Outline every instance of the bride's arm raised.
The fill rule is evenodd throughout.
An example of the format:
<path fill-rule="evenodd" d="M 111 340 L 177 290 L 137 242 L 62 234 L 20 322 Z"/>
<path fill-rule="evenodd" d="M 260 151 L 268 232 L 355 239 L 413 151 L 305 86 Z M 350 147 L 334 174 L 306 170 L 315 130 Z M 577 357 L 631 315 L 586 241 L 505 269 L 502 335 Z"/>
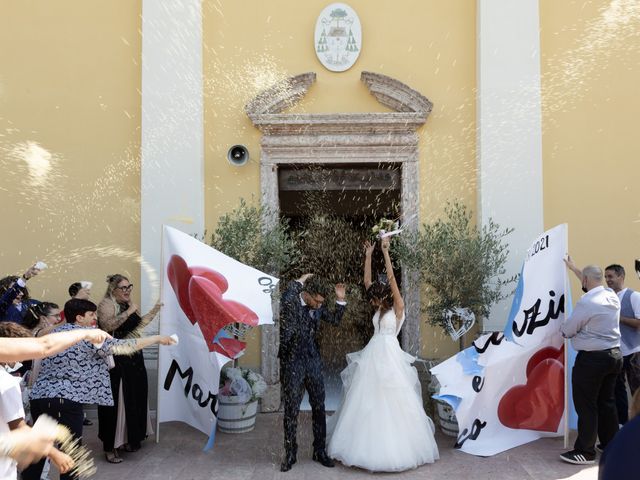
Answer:
<path fill-rule="evenodd" d="M 372 254 L 375 247 L 375 244 L 372 245 L 369 241 L 364 242 L 365 253 L 364 276 L 364 285 L 366 290 L 368 290 L 372 283 Z"/>
<path fill-rule="evenodd" d="M 389 255 L 390 237 L 385 237 L 381 239 L 381 248 L 384 256 L 386 272 L 392 293 L 393 297 L 393 306 L 396 317 L 397 327 L 398 327 L 404 312 L 404 302 L 398 287 L 393 271 L 393 266 Z"/>

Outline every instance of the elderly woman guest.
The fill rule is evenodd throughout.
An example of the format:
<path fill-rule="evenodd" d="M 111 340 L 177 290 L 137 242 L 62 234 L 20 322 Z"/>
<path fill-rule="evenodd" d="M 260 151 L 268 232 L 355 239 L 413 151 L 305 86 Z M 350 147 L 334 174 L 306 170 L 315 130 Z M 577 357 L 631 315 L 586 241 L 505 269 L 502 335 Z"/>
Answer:
<path fill-rule="evenodd" d="M 57 304 L 49 302 L 43 302 L 29 309 L 24 318 L 22 326 L 30 330 L 33 336 L 38 337 L 49 334 L 53 330 L 65 322 L 63 310 L 62 312 Z M 40 370 L 40 360 L 37 359 L 33 361 L 28 377 L 28 386 L 31 387 L 35 381 Z M 73 298 L 89 300 L 89 294 L 84 295 L 70 296 Z M 87 418 L 85 412 L 83 425 L 92 425 L 93 423 Z M 78 287 L 81 292 L 83 287 Z M 76 284 L 80 286 L 80 282 Z"/>
<path fill-rule="evenodd" d="M 110 461 L 119 464 L 122 460 L 117 454 L 117 448 L 122 446 L 125 451 L 132 452 L 139 450 L 142 442 L 147 436 L 148 414 L 148 380 L 142 352 L 138 351 L 132 355 L 115 357 L 115 366 L 110 370 L 111 384 L 114 400 L 114 407 L 98 406 L 99 438 L 103 441 L 104 452 L 113 452 L 114 456 Z M 133 286 L 125 276 L 118 274 L 107 276 L 108 287 L 104 297 L 98 307 L 98 326 L 119 339 L 137 337 L 145 326 L 157 315 L 161 306 L 159 302 L 145 315 L 141 317 L 137 305 L 130 299 Z M 126 440 L 121 432 L 125 431 L 126 426 Z M 124 409 L 119 406 L 122 401 Z"/>

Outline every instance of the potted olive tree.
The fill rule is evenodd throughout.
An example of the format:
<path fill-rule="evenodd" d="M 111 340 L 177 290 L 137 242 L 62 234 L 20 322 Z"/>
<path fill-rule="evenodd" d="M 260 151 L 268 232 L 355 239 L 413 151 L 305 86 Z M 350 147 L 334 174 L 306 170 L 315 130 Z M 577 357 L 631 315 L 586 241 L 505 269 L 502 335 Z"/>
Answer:
<path fill-rule="evenodd" d="M 295 264 L 297 257 L 297 251 L 295 241 L 290 233 L 289 224 L 287 218 L 279 218 L 271 228 L 264 228 L 263 218 L 269 214 L 261 207 L 247 204 L 242 198 L 238 207 L 232 211 L 220 217 L 217 225 L 210 238 L 210 245 L 225 254 L 243 263 L 266 273 L 278 276 Z"/>
<path fill-rule="evenodd" d="M 242 198 L 238 207 L 232 211 L 220 217 L 218 223 L 209 240 L 210 245 L 225 254 L 243 263 L 266 273 L 279 277 L 286 274 L 296 262 L 298 256 L 296 243 L 290 231 L 287 219 L 281 217 L 268 228 L 264 226 L 263 219 L 270 214 L 260 207 L 249 204 Z M 232 390 L 221 390 L 221 399 L 219 406 L 218 418 L 225 420 L 218 425 L 221 430 L 232 431 L 230 424 L 236 423 L 238 428 L 237 433 L 252 430 L 257 408 L 257 399 L 266 395 L 264 390 L 257 392 L 253 387 L 266 385 L 261 375 L 239 367 L 235 359 L 231 368 L 225 368 L 221 376 L 221 389 L 228 387 Z M 249 398 L 235 391 L 243 383 L 241 378 L 231 378 L 234 382 L 228 382 L 233 374 L 241 371 L 243 377 L 251 386 L 253 390 Z M 229 333 L 240 339 L 244 338 L 251 328 L 241 324 L 233 324 Z M 277 300 L 277 289 L 272 292 L 272 299 Z"/>
<path fill-rule="evenodd" d="M 431 223 L 424 224 L 415 233 L 403 232 L 397 247 L 397 253 L 401 263 L 416 271 L 426 291 L 426 301 L 422 306 L 430 324 L 441 328 L 456 341 L 460 351 L 464 348 L 464 337 L 474 324 L 476 318 L 487 317 L 493 305 L 511 294 L 510 284 L 517 280 L 517 276 L 505 279 L 505 265 L 509 251 L 504 239 L 514 230 L 510 228 L 503 228 L 491 220 L 480 228 L 473 222 L 471 212 L 463 205 L 457 202 L 446 205 L 444 216 Z M 457 435 L 457 424 L 450 405 L 438 402 L 438 410 L 443 431 L 451 435 Z"/>

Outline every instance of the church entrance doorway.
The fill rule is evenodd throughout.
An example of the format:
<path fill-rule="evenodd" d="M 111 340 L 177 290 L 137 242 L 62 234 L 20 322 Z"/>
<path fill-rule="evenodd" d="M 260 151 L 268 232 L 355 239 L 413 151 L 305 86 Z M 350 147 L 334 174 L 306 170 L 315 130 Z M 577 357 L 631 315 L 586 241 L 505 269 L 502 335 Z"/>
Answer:
<path fill-rule="evenodd" d="M 340 400 L 341 390 L 340 372 L 346 367 L 346 354 L 363 349 L 373 332 L 372 319 L 373 311 L 366 301 L 363 283 L 363 241 L 374 239 L 370 229 L 382 218 L 395 219 L 401 217 L 401 168 L 400 164 L 380 163 L 361 163 L 356 166 L 347 164 L 291 164 L 278 170 L 278 182 L 280 215 L 287 217 L 294 232 L 305 232 L 301 242 L 304 258 L 301 266 L 334 282 L 346 282 L 349 289 L 349 302 L 340 326 L 333 326 L 323 322 L 318 336 L 323 363 L 326 394 L 325 406 L 328 411 L 335 410 Z M 385 279 L 382 253 L 377 249 L 374 253 L 372 270 L 374 279 L 379 275 Z M 306 396 L 302 404 L 302 409 L 307 410 L 311 407 Z M 402 279 L 401 271 L 395 271 L 396 279 Z"/>

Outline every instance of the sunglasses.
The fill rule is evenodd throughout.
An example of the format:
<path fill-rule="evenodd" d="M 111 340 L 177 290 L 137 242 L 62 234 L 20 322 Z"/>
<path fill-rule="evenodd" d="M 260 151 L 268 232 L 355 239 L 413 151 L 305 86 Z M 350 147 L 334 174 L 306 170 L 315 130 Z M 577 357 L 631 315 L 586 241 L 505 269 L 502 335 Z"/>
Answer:
<path fill-rule="evenodd" d="M 129 285 L 118 287 L 115 288 L 123 291 L 124 292 L 128 292 L 132 290 L 134 285 L 133 284 L 129 284 Z"/>

